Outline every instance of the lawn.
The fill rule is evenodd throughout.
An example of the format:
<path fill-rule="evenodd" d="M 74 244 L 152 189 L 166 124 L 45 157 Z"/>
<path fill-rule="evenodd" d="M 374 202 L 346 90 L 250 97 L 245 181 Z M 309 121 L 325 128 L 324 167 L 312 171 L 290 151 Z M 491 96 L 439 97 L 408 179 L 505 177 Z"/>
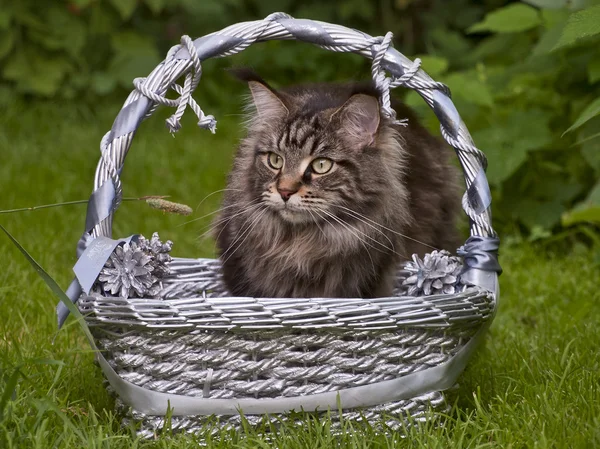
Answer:
<path fill-rule="evenodd" d="M 208 440 L 208 447 L 360 448 L 413 447 L 433 448 L 522 447 L 590 448 L 600 445 L 600 370 L 598 352 L 600 337 L 599 249 L 576 244 L 558 251 L 556 247 L 518 243 L 514 240 L 501 248 L 502 277 L 499 311 L 484 344 L 462 377 L 459 389 L 450 394 L 454 407 L 442 426 L 411 428 L 406 439 L 397 434 L 384 435 L 346 421 L 343 435 L 332 437 L 325 421 L 285 427 L 269 440 L 251 431 L 244 434 L 222 432 Z M 168 432 L 156 441 L 139 441 L 130 428 L 121 428 L 111 400 L 103 386 L 102 377 L 80 329 L 72 319 L 57 333 L 54 312 L 56 299 L 8 239 L 2 233 L 0 243 L 0 375 L 0 448 L 101 447 L 121 448 L 140 447 L 178 448 L 197 447 L 200 439 L 187 436 L 168 436 Z M 175 242 L 173 253 L 180 256 L 214 256 L 212 241 L 199 237 L 210 222 L 210 217 L 190 222 L 195 217 L 201 217 L 218 207 L 219 194 L 208 196 L 222 188 L 238 135 L 236 109 L 222 111 L 206 108 L 220 119 L 216 136 L 196 128 L 192 117 L 187 117 L 177 138 L 170 137 L 163 123 L 166 111 L 144 123 L 123 170 L 124 196 L 167 195 L 196 209 L 191 218 L 167 215 L 134 201 L 124 202 L 116 215 L 114 235 L 123 237 L 137 232 L 149 236 L 155 231 Z M 120 106 L 109 102 L 93 109 L 65 103 L 14 104 L 0 115 L 0 186 L 2 210 L 60 202 L 87 199 L 91 190 L 101 136 L 108 130 Z M 76 242 L 83 230 L 85 205 L 71 206 L 0 215 L 0 221 L 62 286 L 66 288 L 72 277 Z M 5 387 L 18 369 L 20 379 L 13 395 Z"/>

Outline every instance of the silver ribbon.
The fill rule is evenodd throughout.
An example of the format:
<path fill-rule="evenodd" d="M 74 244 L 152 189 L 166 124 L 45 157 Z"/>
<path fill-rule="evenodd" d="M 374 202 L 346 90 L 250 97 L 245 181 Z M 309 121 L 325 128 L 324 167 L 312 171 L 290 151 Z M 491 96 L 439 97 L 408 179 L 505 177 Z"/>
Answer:
<path fill-rule="evenodd" d="M 97 224 L 108 218 L 115 209 L 116 190 L 113 179 L 109 178 L 96 190 L 92 193 L 88 202 L 85 223 L 85 230 L 77 244 L 77 252 L 78 262 L 82 255 L 93 240 L 90 232 Z M 67 289 L 66 293 L 72 302 L 76 304 L 83 290 L 76 276 Z M 59 300 L 56 309 L 58 327 L 61 328 L 69 314 L 68 308 Z"/>
<path fill-rule="evenodd" d="M 457 255 L 463 258 L 464 269 L 460 276 L 461 282 L 478 286 L 492 292 L 498 292 L 498 275 L 503 272 L 498 260 L 499 237 L 470 236 L 464 245 L 457 249 Z"/>
<path fill-rule="evenodd" d="M 467 239 L 466 243 L 457 250 L 457 254 L 463 258 L 463 262 L 466 269 L 474 268 L 501 274 L 502 270 L 498 260 L 499 237 L 492 237 L 472 236 Z"/>

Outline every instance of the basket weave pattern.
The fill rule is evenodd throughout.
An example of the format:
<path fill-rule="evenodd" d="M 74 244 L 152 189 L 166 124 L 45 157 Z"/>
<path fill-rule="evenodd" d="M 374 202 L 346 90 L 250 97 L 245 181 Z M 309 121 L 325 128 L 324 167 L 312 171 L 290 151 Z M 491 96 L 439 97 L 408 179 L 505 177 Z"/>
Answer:
<path fill-rule="evenodd" d="M 122 378 L 151 390 L 211 398 L 284 397 L 314 394 L 373 383 L 398 377 L 448 361 L 476 331 L 481 321 L 487 319 L 493 311 L 493 301 L 489 294 L 475 288 L 465 289 L 458 295 L 432 295 L 425 297 L 376 298 L 366 307 L 362 299 L 265 299 L 220 297 L 227 291 L 214 291 L 220 277 L 219 264 L 212 260 L 174 259 L 171 275 L 164 280 L 163 293 L 178 299 L 110 298 L 96 294 L 80 298 L 79 309 L 87 315 L 99 347 L 110 354 L 109 362 Z M 186 281 L 176 292 L 177 279 L 194 268 L 199 281 Z"/>
<path fill-rule="evenodd" d="M 96 293 L 80 298 L 80 311 L 85 314 L 100 349 L 106 352 L 108 361 L 121 378 L 150 390 L 213 399 L 286 397 L 303 396 L 365 385 L 396 378 L 448 362 L 493 312 L 494 304 L 492 295 L 477 288 L 463 288 L 459 295 L 438 295 L 371 299 L 369 307 L 360 299 L 265 299 L 228 297 L 220 280 L 219 262 L 209 259 L 188 259 L 174 258 L 170 275 L 164 279 L 161 298 L 109 298 Z M 447 406 L 442 394 L 434 392 L 408 399 L 344 414 L 346 418 L 373 420 L 382 416 L 410 414 L 413 420 L 424 415 L 430 406 L 442 410 Z M 200 429 L 208 420 L 202 417 L 174 417 L 171 426 L 191 431 Z M 134 413 L 133 417 L 144 424 L 143 432 L 150 436 L 165 423 L 163 418 Z M 240 416 L 218 416 L 222 425 L 236 426 L 240 425 Z M 402 420 L 388 419 L 387 427 L 400 427 Z M 250 423 L 259 424 L 262 417 L 250 417 Z M 404 274 L 401 270 L 396 281 L 400 285 Z"/>

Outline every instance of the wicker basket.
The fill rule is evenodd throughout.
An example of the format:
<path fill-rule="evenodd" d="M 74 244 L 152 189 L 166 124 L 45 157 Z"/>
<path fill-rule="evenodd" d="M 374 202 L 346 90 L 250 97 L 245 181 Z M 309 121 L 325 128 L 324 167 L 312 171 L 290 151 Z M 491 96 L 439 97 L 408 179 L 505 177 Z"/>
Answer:
<path fill-rule="evenodd" d="M 337 25 L 301 19 L 278 12 L 261 21 L 241 23 L 193 41 L 186 37 L 147 78 L 139 79 L 110 130 L 102 140 L 100 160 L 86 218 L 86 229 L 78 244 L 77 277 L 66 292 L 86 318 L 100 351 L 97 358 L 121 406 L 137 421 L 142 421 L 142 434 L 151 435 L 162 426 L 167 412 L 172 418 L 171 428 L 194 431 L 212 415 L 225 425 L 239 426 L 241 411 L 252 424 L 264 416 L 294 411 L 317 412 L 344 410 L 346 417 L 376 421 L 385 414 L 387 426 L 398 427 L 406 413 L 423 420 L 429 407 L 444 410 L 446 406 L 442 392 L 455 384 L 476 344 L 493 318 L 498 298 L 497 277 L 500 270 L 496 255 L 498 241 L 491 225 L 490 196 L 485 174 L 485 157 L 474 145 L 449 96 L 449 90 L 419 69 L 419 61 L 412 62 L 390 46 L 392 36 L 375 37 Z M 357 53 L 373 60 L 372 76 L 380 92 L 382 113 L 395 119 L 389 98 L 390 89 L 401 85 L 417 90 L 439 118 L 443 137 L 456 149 L 467 183 L 462 205 L 471 222 L 471 237 L 459 251 L 460 260 L 438 251 L 426 256 L 428 266 L 451 259 L 460 264 L 460 275 L 450 294 L 408 296 L 402 286 L 408 277 L 426 275 L 420 259 L 399 269 L 395 297 L 368 299 L 299 299 L 230 297 L 223 287 L 218 260 L 173 258 L 168 265 L 171 271 L 160 279 L 161 290 L 151 298 L 127 298 L 108 296 L 98 288 L 97 277 L 110 253 L 124 240 L 110 240 L 113 215 L 123 196 L 119 176 L 138 125 L 161 104 L 178 108 L 166 122 L 173 132 L 179 128 L 179 120 L 188 104 L 199 117 L 199 125 L 215 132 L 215 118 L 206 116 L 191 96 L 200 79 L 202 60 L 236 54 L 253 43 L 274 39 L 294 39 L 311 43 L 331 51 Z M 175 101 L 165 97 L 169 88 L 181 94 Z M 59 323 L 66 319 L 65 306 L 59 305 Z M 183 87 L 175 82 L 183 77 Z"/>

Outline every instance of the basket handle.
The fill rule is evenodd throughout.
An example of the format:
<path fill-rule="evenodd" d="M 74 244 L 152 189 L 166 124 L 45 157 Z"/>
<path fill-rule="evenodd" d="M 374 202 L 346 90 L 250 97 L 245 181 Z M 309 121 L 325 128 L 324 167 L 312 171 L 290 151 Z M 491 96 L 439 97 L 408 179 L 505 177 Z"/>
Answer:
<path fill-rule="evenodd" d="M 496 290 L 497 274 L 500 270 L 496 254 L 498 239 L 491 223 L 491 196 L 485 173 L 486 157 L 475 145 L 465 125 L 450 98 L 449 88 L 431 79 L 420 67 L 420 60 L 412 61 L 392 47 L 392 34 L 388 33 L 383 37 L 373 37 L 365 33 L 338 25 L 304 19 L 295 19 L 284 13 L 273 13 L 263 20 L 239 23 L 192 41 L 189 37 L 184 36 L 181 44 L 170 49 L 165 60 L 156 67 L 147 78 L 134 80 L 135 90 L 131 92 L 114 122 L 112 128 L 103 138 L 101 144 L 101 157 L 95 173 L 94 188 L 88 207 L 85 231 L 78 244 L 78 257 L 92 240 L 99 236 L 111 237 L 113 216 L 121 201 L 122 193 L 120 174 L 133 138 L 141 122 L 152 114 L 159 104 L 176 107 L 176 112 L 166 121 L 170 130 L 175 133 L 180 127 L 179 121 L 188 104 L 198 117 L 200 126 L 215 131 L 216 123 L 214 117 L 205 114 L 191 96 L 201 78 L 201 62 L 212 57 L 222 57 L 239 53 L 255 42 L 290 39 L 308 42 L 331 51 L 357 53 L 372 60 L 372 76 L 380 93 L 381 112 L 395 121 L 395 113 L 390 105 L 390 90 L 401 85 L 416 90 L 433 110 L 440 122 L 442 136 L 456 151 L 465 177 L 466 191 L 462 199 L 462 206 L 470 221 L 471 236 L 462 250 L 474 283 L 492 291 Z M 170 88 L 181 94 L 179 98 L 174 100 L 165 97 Z M 181 76 L 185 76 L 183 87 L 176 83 Z"/>

